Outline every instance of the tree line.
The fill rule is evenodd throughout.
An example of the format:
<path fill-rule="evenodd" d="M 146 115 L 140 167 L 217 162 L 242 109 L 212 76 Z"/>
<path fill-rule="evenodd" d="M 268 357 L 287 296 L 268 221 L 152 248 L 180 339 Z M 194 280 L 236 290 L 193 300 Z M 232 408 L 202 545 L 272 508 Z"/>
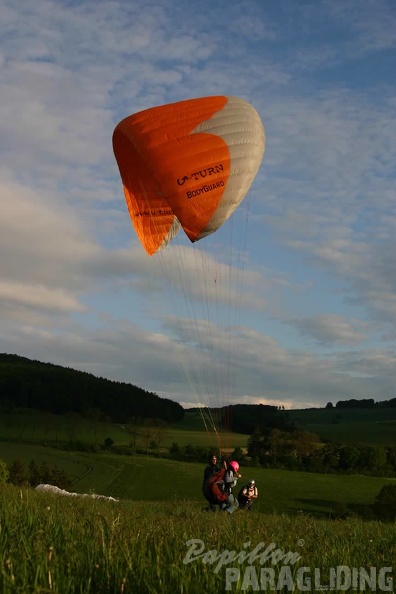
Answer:
<path fill-rule="evenodd" d="M 282 431 L 276 428 L 268 432 L 257 431 L 248 439 L 247 454 L 253 464 L 258 464 L 264 467 L 300 470 L 323 473 L 363 473 L 379 476 L 396 476 L 396 446 L 371 446 L 364 444 L 354 444 L 350 445 L 330 442 L 322 442 L 316 434 L 295 429 L 291 431 Z"/>
<path fill-rule="evenodd" d="M 277 428 L 286 430 L 292 428 L 292 424 L 284 413 L 284 407 L 278 406 L 258 404 L 236 404 L 218 408 L 208 408 L 207 416 L 213 420 L 220 431 L 225 430 L 248 435 L 254 432 L 255 428 L 258 426 L 265 429 Z M 193 411 L 198 409 L 189 409 Z"/>
<path fill-rule="evenodd" d="M 9 483 L 18 486 L 31 487 L 35 488 L 38 484 L 50 484 L 66 490 L 70 488 L 72 484 L 71 478 L 64 471 L 55 466 L 51 465 L 46 462 L 39 464 L 32 460 L 27 466 L 18 458 L 8 465 L 0 459 L 0 484 Z"/>
<path fill-rule="evenodd" d="M 334 408 L 343 409 L 347 409 L 358 408 L 362 409 L 373 408 L 396 408 L 396 397 L 388 400 L 376 402 L 371 398 L 369 399 L 351 399 L 337 402 Z M 333 408 L 333 403 L 329 402 L 325 408 Z"/>
<path fill-rule="evenodd" d="M 15 408 L 39 410 L 61 415 L 71 412 L 82 414 L 89 410 L 98 409 L 114 422 L 122 422 L 133 416 L 158 418 L 170 423 L 182 420 L 184 416 L 184 409 L 180 404 L 133 385 L 97 377 L 92 374 L 48 363 L 44 363 L 15 355 L 0 354 L 0 407 L 6 410 L 11 410 Z"/>

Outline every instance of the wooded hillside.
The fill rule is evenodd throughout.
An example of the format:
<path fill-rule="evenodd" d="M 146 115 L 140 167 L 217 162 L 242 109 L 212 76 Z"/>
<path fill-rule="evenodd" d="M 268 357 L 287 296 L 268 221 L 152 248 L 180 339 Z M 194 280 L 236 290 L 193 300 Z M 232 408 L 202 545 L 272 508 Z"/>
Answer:
<path fill-rule="evenodd" d="M 61 415 L 70 412 L 82 413 L 94 409 L 98 409 L 113 421 L 123 423 L 132 417 L 156 418 L 171 422 L 180 421 L 184 415 L 183 407 L 172 400 L 161 398 L 156 394 L 133 385 L 97 377 L 89 373 L 9 354 L 0 354 L 0 405 L 3 409 L 22 408 L 41 410 Z"/>

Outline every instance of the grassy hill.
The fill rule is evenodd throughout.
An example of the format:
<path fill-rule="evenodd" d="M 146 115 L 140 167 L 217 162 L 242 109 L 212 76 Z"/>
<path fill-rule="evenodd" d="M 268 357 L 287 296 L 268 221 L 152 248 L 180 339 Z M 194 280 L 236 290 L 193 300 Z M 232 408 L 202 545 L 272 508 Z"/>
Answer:
<path fill-rule="evenodd" d="M 36 411 L 20 411 L 12 413 L 0 413 L 0 441 L 26 442 L 37 445 L 43 444 L 66 447 L 70 442 L 101 445 L 106 437 L 110 437 L 116 445 L 127 446 L 132 441 L 126 425 L 108 422 L 99 422 L 94 418 L 88 419 L 83 417 L 54 415 Z M 370 445 L 391 445 L 395 443 L 396 427 L 396 408 L 380 408 L 375 410 L 355 409 L 332 410 L 322 409 L 312 409 L 284 411 L 291 422 L 300 429 L 316 433 L 321 439 L 342 443 L 358 443 Z M 181 447 L 188 445 L 218 448 L 218 441 L 214 433 L 208 434 L 205 430 L 199 412 L 186 410 L 183 420 L 161 428 L 161 437 L 160 450 L 167 451 L 174 442 Z M 246 447 L 249 435 L 226 432 L 221 434 L 221 440 L 224 448 Z M 145 440 L 141 434 L 137 439 L 137 445 L 144 448 Z M 152 438 L 156 440 L 157 434 L 154 428 Z"/>
<path fill-rule="evenodd" d="M 217 571 L 211 561 L 204 563 L 201 557 L 189 564 L 184 561 L 190 541 L 197 538 L 206 551 L 250 552 L 257 546 L 274 546 L 280 555 L 294 551 L 298 557 L 296 564 L 265 562 L 264 566 L 255 561 L 259 590 L 261 567 L 274 571 L 275 586 L 268 584 L 260 591 L 291 591 L 278 576 L 282 564 L 290 567 L 290 576 L 294 580 L 300 568 L 312 572 L 312 588 L 314 568 L 321 568 L 321 585 L 329 585 L 329 568 L 342 566 L 360 568 L 363 586 L 359 590 L 370 592 L 379 588 L 377 575 L 367 584 L 372 568 L 392 567 L 396 554 L 395 524 L 361 519 L 357 514 L 372 504 L 383 485 L 396 485 L 396 479 L 349 475 L 321 474 L 241 466 L 240 485 L 251 478 L 255 478 L 259 491 L 259 499 L 253 512 L 206 514 L 201 511 L 206 504 L 201 491 L 204 464 L 178 461 L 143 455 L 118 455 L 108 452 L 89 453 L 64 450 L 50 446 L 51 439 L 68 440 L 67 419 L 43 417 L 35 412 L 13 418 L 1 416 L 0 433 L 9 439 L 0 440 L 0 458 L 9 464 L 18 457 L 26 466 L 32 460 L 39 464 L 45 462 L 66 472 L 73 480 L 72 491 L 79 493 L 95 493 L 118 498 L 117 502 L 106 502 L 88 497 L 78 498 L 61 497 L 23 487 L 1 486 L 0 527 L 0 589 L 3 594 L 57 592 L 88 594 L 135 594 L 213 593 L 225 590 L 227 577 L 240 570 L 240 579 L 228 587 L 233 591 L 251 591 L 252 575 L 246 567 L 253 563 L 229 561 Z M 197 418 L 187 416 L 185 428 L 180 424 L 167 427 L 172 440 L 207 444 L 208 437 L 195 424 Z M 91 442 L 99 433 L 89 420 L 79 420 L 78 437 Z M 125 426 L 107 424 L 101 434 L 115 437 L 119 443 L 128 443 Z M 233 442 L 246 437 L 229 434 Z M 346 590 L 329 587 L 328 593 Z"/>
<path fill-rule="evenodd" d="M 161 439 L 163 448 L 169 448 L 175 441 L 181 446 L 188 444 L 206 446 L 215 445 L 217 440 L 203 432 L 204 425 L 198 410 L 185 411 L 177 402 L 162 398 L 139 387 L 96 377 L 87 373 L 14 355 L 2 353 L 0 357 L 0 410 L 10 412 L 15 410 L 15 415 L 2 413 L 0 420 L 0 439 L 15 439 L 16 434 L 19 441 L 40 441 L 50 443 L 91 440 L 95 445 L 107 435 L 120 444 L 129 442 L 123 428 L 134 416 L 146 419 L 161 419 L 169 424 Z M 296 410 L 281 410 L 276 406 L 239 404 L 213 411 L 213 415 L 219 417 L 219 426 L 233 427 L 235 433 L 223 435 L 223 443 L 228 448 L 246 445 L 248 437 L 258 427 L 288 429 L 292 425 L 299 429 L 316 433 L 321 439 L 344 443 L 363 443 L 369 445 L 391 445 L 395 444 L 396 424 L 396 398 L 382 403 L 367 400 L 342 402 L 331 408 Z M 41 410 L 41 415 L 34 412 L 21 416 L 20 409 Z M 107 415 L 108 423 L 98 423 L 99 418 L 104 419 Z M 65 421 L 65 414 L 69 412 L 69 418 Z M 104 435 L 110 429 L 112 434 Z"/>
<path fill-rule="evenodd" d="M 27 410 L 0 414 L 0 441 L 8 441 L 38 445 L 50 445 L 60 447 L 67 447 L 71 445 L 82 444 L 94 446 L 102 445 L 106 437 L 110 437 L 118 446 L 129 446 L 131 439 L 131 435 L 128 431 L 128 425 L 108 422 L 99 422 L 96 418 L 91 419 L 73 415 L 55 415 L 38 411 Z M 153 427 L 150 440 L 156 441 L 160 431 L 161 435 L 160 450 L 167 451 L 174 442 L 183 447 L 188 444 L 205 448 L 218 447 L 218 441 L 213 432 L 209 434 L 205 431 L 199 414 L 186 412 L 185 420 L 167 426 Z M 222 443 L 226 448 L 245 447 L 248 439 L 248 435 L 226 432 L 221 434 Z M 138 427 L 138 435 L 136 439 L 137 446 L 144 448 L 146 439 L 143 435 L 145 427 Z"/>
<path fill-rule="evenodd" d="M 241 465 L 240 485 L 254 477 L 259 490 L 259 498 L 253 513 L 237 512 L 233 515 L 200 513 L 206 503 L 201 492 L 204 464 L 138 454 L 117 454 L 99 448 L 110 437 L 119 451 L 131 451 L 131 427 L 126 423 L 99 422 L 97 416 L 57 415 L 42 411 L 9 409 L 0 413 L 0 459 L 10 464 L 18 458 L 26 466 L 33 460 L 38 464 L 46 463 L 63 471 L 72 479 L 72 492 L 95 493 L 115 497 L 118 502 L 104 502 L 96 499 L 59 497 L 24 487 L 2 486 L 0 515 L 0 590 L 3 594 L 56 592 L 108 594 L 115 593 L 163 594 L 181 592 L 192 594 L 223 591 L 226 586 L 226 567 L 216 572 L 213 564 L 198 560 L 190 565 L 183 562 L 189 539 L 201 539 L 207 550 L 244 552 L 245 543 L 274 545 L 278 551 L 297 551 L 301 558 L 291 569 L 292 578 L 302 568 L 320 568 L 324 575 L 321 584 L 328 585 L 327 569 L 338 566 L 363 568 L 361 592 L 378 590 L 378 583 L 368 585 L 364 580 L 372 568 L 391 567 L 396 557 L 395 524 L 361 519 L 357 516 L 369 508 L 384 485 L 396 485 L 396 479 L 358 475 L 310 473 Z M 395 443 L 396 409 L 379 407 L 373 409 L 343 408 L 278 411 L 299 429 L 315 433 L 321 438 L 346 443 L 361 443 L 373 445 L 391 445 Z M 196 411 L 186 411 L 183 420 L 150 429 L 149 437 L 153 442 L 161 436 L 160 453 L 164 455 L 173 443 L 204 447 L 217 446 L 217 438 L 205 432 L 200 414 Z M 252 582 L 242 574 L 248 562 L 229 564 L 233 572 L 242 568 L 241 578 L 228 589 L 235 591 L 251 591 Z M 222 442 L 229 448 L 246 447 L 248 435 L 228 432 L 222 436 Z M 268 584 L 260 591 L 289 591 L 282 582 L 273 587 Z M 136 445 L 143 449 L 147 439 L 139 427 Z M 269 560 L 264 566 L 277 574 L 280 565 Z M 261 566 L 256 562 L 259 579 Z M 329 593 L 343 590 L 328 588 Z"/>
<path fill-rule="evenodd" d="M 129 456 L 121 456 L 108 453 L 92 454 L 61 451 L 53 448 L 23 444 L 10 444 L 2 442 L 0 446 L 0 458 L 9 464 L 18 457 L 26 466 L 33 458 L 37 463 L 46 462 L 68 473 L 73 479 L 73 490 L 80 493 L 94 492 L 127 500 L 164 501 L 193 501 L 199 510 L 205 502 L 200 490 L 204 465 L 197 463 L 183 462 L 141 455 Z M 262 512 L 296 513 L 301 510 L 317 515 L 327 517 L 337 508 L 345 504 L 352 512 L 356 506 L 372 504 L 383 485 L 396 483 L 395 479 L 390 479 L 374 477 L 319 474 L 270 469 L 241 467 L 242 478 L 240 484 L 252 478 L 256 479 L 260 494 L 258 509 Z"/>
<path fill-rule="evenodd" d="M 113 381 L 85 372 L 49 363 L 45 363 L 10 354 L 0 353 L 0 407 L 5 410 L 20 409 L 32 409 L 58 414 L 75 413 L 94 416 L 106 416 L 115 421 L 122 422 L 133 417 L 155 418 L 170 422 L 183 418 L 184 410 L 180 404 L 172 400 L 160 397 L 156 394 L 129 383 Z"/>
<path fill-rule="evenodd" d="M 0 579 L 2 594 L 58 592 L 72 594 L 176 594 L 213 594 L 224 591 L 313 592 L 326 590 L 330 593 L 352 590 L 344 587 L 346 568 L 359 568 L 360 592 L 392 591 L 392 585 L 380 578 L 381 567 L 392 567 L 396 554 L 395 528 L 391 523 L 367 522 L 354 518 L 330 522 L 302 512 L 296 515 L 235 512 L 231 517 L 225 513 L 212 514 L 198 513 L 197 504 L 183 500 L 155 502 L 141 501 L 106 502 L 89 498 L 73 499 L 9 487 L 2 490 L 2 504 L 0 508 Z M 331 568 L 344 567 L 338 587 L 329 587 Z M 314 586 L 316 567 L 320 573 L 320 587 Z M 260 575 L 262 569 L 267 577 L 261 588 Z M 298 586 L 297 577 L 304 579 Z M 145 483 L 139 486 L 144 493 Z M 133 479 L 140 481 L 136 473 Z M 202 554 L 197 556 L 198 546 Z"/>
<path fill-rule="evenodd" d="M 365 409 L 355 408 L 306 409 L 285 411 L 288 421 L 294 423 L 298 428 L 315 433 L 322 439 L 343 443 L 360 443 L 370 445 L 394 445 L 396 441 L 396 407 L 378 407 Z"/>

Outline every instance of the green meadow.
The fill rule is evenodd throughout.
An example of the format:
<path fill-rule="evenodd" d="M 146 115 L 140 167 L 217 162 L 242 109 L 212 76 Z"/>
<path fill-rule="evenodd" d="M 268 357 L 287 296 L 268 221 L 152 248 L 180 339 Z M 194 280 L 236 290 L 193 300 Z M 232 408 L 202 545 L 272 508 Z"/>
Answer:
<path fill-rule="evenodd" d="M 321 474 L 241 466 L 240 484 L 254 477 L 259 489 L 259 500 L 251 513 L 238 511 L 233 514 L 203 512 L 206 504 L 201 492 L 203 464 L 177 461 L 152 455 L 122 455 L 98 449 L 96 453 L 68 450 L 69 443 L 102 444 L 105 437 L 111 437 L 117 446 L 128 446 L 132 438 L 124 426 L 77 419 L 75 428 L 70 426 L 73 419 L 29 413 L 22 415 L 3 415 L 0 420 L 0 458 L 9 464 L 18 458 L 27 466 L 32 459 L 39 464 L 43 462 L 65 471 L 73 483 L 71 490 L 86 497 L 63 497 L 23 487 L 3 486 L 0 492 L 0 594 L 78 594 L 154 594 L 239 592 L 264 591 L 353 592 L 394 591 L 391 577 L 396 577 L 396 532 L 394 523 L 365 520 L 358 515 L 373 504 L 382 486 L 396 483 L 396 479 L 351 475 Z M 181 426 L 165 427 L 160 450 L 165 451 L 172 443 L 210 446 L 209 436 L 200 429 L 196 414 L 189 414 Z M 245 447 L 248 435 L 227 434 L 226 438 L 232 447 Z M 322 418 L 318 424 L 331 430 L 338 426 Z M 118 501 L 105 501 L 89 496 L 93 494 L 115 497 Z M 373 422 L 365 438 L 374 439 Z M 305 419 L 306 429 L 314 424 Z"/>
<path fill-rule="evenodd" d="M 124 456 L 107 453 L 92 454 L 81 452 L 69 452 L 41 446 L 32 446 L 21 444 L 0 443 L 0 458 L 9 464 L 18 457 L 26 466 L 33 458 L 38 464 L 45 461 L 65 471 L 73 480 L 73 491 L 81 493 L 93 492 L 126 500 L 163 501 L 191 501 L 199 512 L 205 503 L 201 491 L 203 464 L 177 461 L 142 455 Z M 256 509 L 262 513 L 299 513 L 303 511 L 319 517 L 330 517 L 338 508 L 346 506 L 352 513 L 357 507 L 372 504 L 383 485 L 396 483 L 396 479 L 391 479 L 353 475 L 332 475 L 259 468 L 241 467 L 242 478 L 240 483 L 251 478 L 256 480 L 261 495 Z"/>
<path fill-rule="evenodd" d="M 396 408 L 378 408 L 363 409 L 341 409 L 343 408 L 291 410 L 285 412 L 289 420 L 294 422 L 299 428 L 316 434 L 322 439 L 326 439 L 341 443 L 360 443 L 375 446 L 394 445 L 396 440 Z"/>
<path fill-rule="evenodd" d="M 22 443 L 55 445 L 63 447 L 71 442 L 77 443 L 101 445 L 106 437 L 110 437 L 118 446 L 129 446 L 132 438 L 127 425 L 108 423 L 100 423 L 95 420 L 70 416 L 59 416 L 32 411 L 0 414 L 0 441 L 9 441 Z M 322 439 L 343 443 L 358 443 L 370 445 L 391 445 L 395 444 L 396 426 L 396 408 L 356 409 L 312 409 L 284 411 L 288 418 L 300 429 L 315 433 Z M 195 411 L 187 411 L 183 421 L 169 426 L 151 429 L 150 441 L 160 440 L 160 450 L 167 451 L 174 442 L 182 447 L 187 445 L 216 448 L 218 444 L 217 436 L 212 432 L 206 432 L 200 414 Z M 246 447 L 249 435 L 227 432 L 221 432 L 221 443 L 225 448 Z M 146 442 L 140 427 L 136 442 L 137 447 L 145 448 Z"/>
<path fill-rule="evenodd" d="M 129 446 L 132 438 L 128 430 L 128 425 L 99 422 L 95 420 L 73 416 L 60 416 L 34 411 L 25 411 L 0 415 L 0 441 L 8 441 L 33 444 L 44 444 L 60 446 L 76 442 L 101 445 L 106 437 L 110 437 L 118 446 Z M 198 413 L 189 413 L 181 423 L 159 428 L 152 427 L 150 440 L 157 441 L 159 434 L 161 440 L 160 445 L 162 450 L 168 450 L 174 442 L 181 447 L 187 445 L 206 447 L 218 447 L 218 439 L 214 433 L 203 430 L 204 425 Z M 245 447 L 249 436 L 241 434 L 228 432 L 221 432 L 221 443 L 227 448 Z M 139 426 L 136 441 L 138 447 L 145 447 L 144 428 Z"/>
<path fill-rule="evenodd" d="M 147 485 L 139 479 L 148 475 L 135 469 L 136 489 L 140 489 L 140 498 L 110 502 L 89 498 L 69 498 L 8 486 L 2 488 L 0 515 L 0 587 L 3 594 L 31 593 L 126 594 L 190 594 L 256 591 L 306 592 L 377 591 L 393 591 L 394 562 L 396 557 L 396 533 L 394 524 L 366 522 L 353 518 L 340 521 L 321 520 L 303 512 L 295 515 L 280 513 L 257 514 L 238 511 L 231 515 L 224 513 L 201 513 L 196 503 L 185 499 L 169 500 L 170 492 L 164 493 L 162 500 L 152 501 L 144 500 Z"/>

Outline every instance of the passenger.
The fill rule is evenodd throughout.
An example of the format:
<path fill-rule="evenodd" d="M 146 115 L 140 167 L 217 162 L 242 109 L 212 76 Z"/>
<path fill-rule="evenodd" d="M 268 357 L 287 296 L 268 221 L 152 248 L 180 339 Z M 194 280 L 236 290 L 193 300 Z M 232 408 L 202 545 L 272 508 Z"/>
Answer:
<path fill-rule="evenodd" d="M 251 508 L 254 502 L 258 497 L 258 490 L 254 479 L 252 479 L 238 492 L 238 500 L 241 510 L 251 511 Z"/>

